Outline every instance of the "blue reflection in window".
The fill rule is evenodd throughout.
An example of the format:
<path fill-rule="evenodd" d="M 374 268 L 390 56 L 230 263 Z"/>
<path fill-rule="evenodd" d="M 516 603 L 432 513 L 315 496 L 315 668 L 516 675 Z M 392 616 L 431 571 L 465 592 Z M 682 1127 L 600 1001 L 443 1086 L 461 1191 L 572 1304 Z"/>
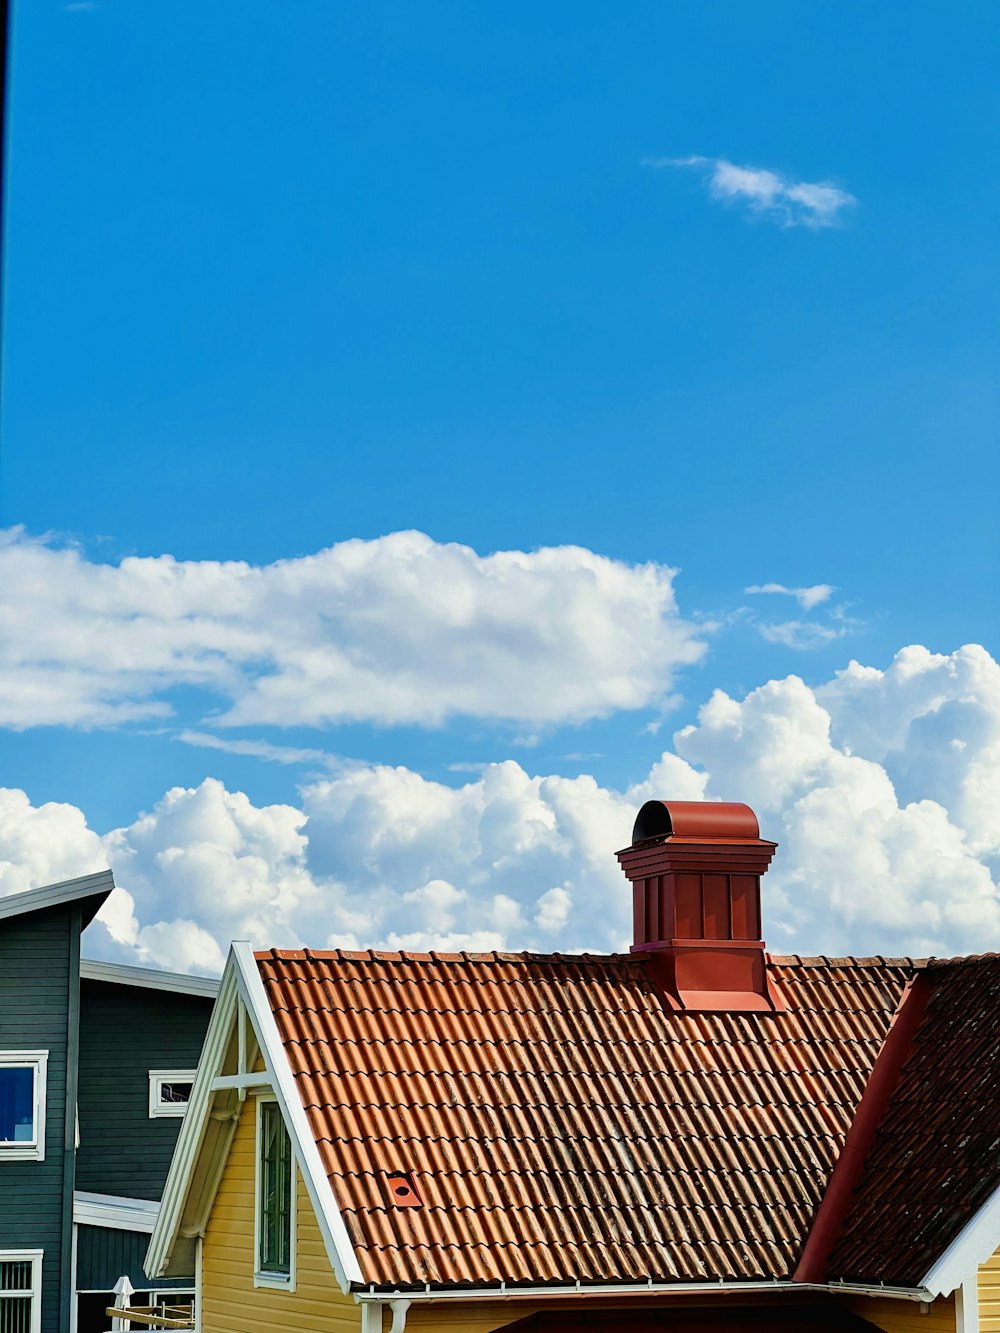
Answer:
<path fill-rule="evenodd" d="M 34 1122 L 34 1068 L 29 1066 L 0 1066 L 0 1144 L 32 1143 L 35 1137 Z"/>

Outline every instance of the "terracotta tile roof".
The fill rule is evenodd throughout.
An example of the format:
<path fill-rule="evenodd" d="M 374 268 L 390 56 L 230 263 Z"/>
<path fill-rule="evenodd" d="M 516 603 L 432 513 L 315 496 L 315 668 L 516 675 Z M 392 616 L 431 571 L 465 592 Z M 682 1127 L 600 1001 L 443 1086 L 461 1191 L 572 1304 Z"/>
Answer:
<path fill-rule="evenodd" d="M 932 988 L 911 1048 L 885 1111 L 829 1269 L 832 1276 L 848 1279 L 863 1273 L 865 1279 L 903 1285 L 918 1285 L 947 1246 L 1000 1185 L 1000 1050 L 996 1015 L 1000 1014 L 1000 957 L 991 956 L 929 962 L 924 973 Z"/>
<path fill-rule="evenodd" d="M 643 955 L 579 956 L 515 954 L 441 955 L 274 951 L 256 957 L 306 1112 L 365 1276 L 375 1286 L 757 1279 L 790 1276 L 912 964 L 906 959 L 772 959 L 773 976 L 788 1010 L 779 1015 L 671 1013 L 655 990 Z M 423 1204 L 402 1208 L 392 1202 L 388 1176 L 405 1172 Z"/>

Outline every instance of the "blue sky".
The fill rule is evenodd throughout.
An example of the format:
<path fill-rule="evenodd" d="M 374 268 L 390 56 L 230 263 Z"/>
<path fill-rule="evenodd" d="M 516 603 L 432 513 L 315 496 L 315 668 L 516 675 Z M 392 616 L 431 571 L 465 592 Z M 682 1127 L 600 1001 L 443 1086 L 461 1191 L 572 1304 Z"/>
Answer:
<path fill-rule="evenodd" d="M 990 5 L 788 3 L 499 5 L 170 4 L 40 0 L 15 6 L 0 526 L 16 528 L 7 599 L 23 630 L 27 600 L 40 620 L 11 656 L 0 785 L 75 808 L 102 837 L 153 810 L 169 788 L 216 780 L 254 805 L 304 807 L 302 789 L 339 765 L 394 765 L 455 790 L 482 764 L 512 760 L 533 777 L 590 778 L 619 794 L 646 780 L 677 728 L 694 726 L 716 688 L 739 700 L 794 673 L 821 692 L 852 659 L 883 672 L 909 643 L 948 659 L 966 642 L 996 654 L 998 253 L 997 9 Z M 179 623 L 237 595 L 233 576 L 138 637 L 165 654 L 128 668 L 146 584 L 126 587 L 123 558 L 168 556 L 209 574 L 211 562 L 248 562 L 268 586 L 237 626 L 210 626 L 183 670 L 168 660 Z M 275 646 L 245 646 L 302 594 L 301 617 L 316 622 L 282 689 L 307 691 L 313 655 L 338 650 L 371 669 L 369 699 L 395 697 L 414 657 L 406 704 L 226 709 L 274 663 Z M 380 573 L 326 638 L 328 586 L 287 596 L 274 564 L 412 529 L 432 539 L 415 596 L 395 601 Z M 449 706 L 431 659 L 479 662 L 493 637 L 524 633 L 525 707 L 492 702 L 518 682 L 516 662 Z M 543 571 L 537 561 L 505 588 L 489 554 L 571 545 L 609 563 Z M 983 689 L 951 665 L 949 693 L 919 705 L 904 729 L 983 705 Z M 644 622 L 636 565 L 677 569 L 660 619 Z M 473 633 L 448 629 L 453 573 L 489 623 Z M 899 801 L 926 799 L 903 741 L 891 779 Z M 101 643 L 117 667 L 95 701 L 71 672 L 100 673 L 92 654 Z M 940 788 L 934 793 L 984 866 L 992 855 Z M 36 597 L 18 556 L 42 540 Z M 471 549 L 459 576 L 442 552 L 452 542 Z M 508 602 L 529 606 L 538 591 L 538 617 L 519 623 Z M 770 583 L 829 594 L 746 593 Z M 662 671 L 622 663 L 663 651 Z M 607 569 L 612 583 L 566 606 Z M 118 580 L 105 603 L 101 569 Z"/>

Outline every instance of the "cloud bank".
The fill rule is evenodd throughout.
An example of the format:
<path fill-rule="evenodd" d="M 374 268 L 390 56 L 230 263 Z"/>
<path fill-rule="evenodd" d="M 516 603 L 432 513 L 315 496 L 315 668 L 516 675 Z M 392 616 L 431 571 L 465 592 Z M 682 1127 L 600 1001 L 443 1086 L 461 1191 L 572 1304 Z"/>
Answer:
<path fill-rule="evenodd" d="M 660 703 L 670 689 L 672 672 L 701 658 L 705 648 L 694 626 L 679 616 L 673 586 L 675 571 L 660 564 L 628 565 L 574 546 L 480 555 L 466 546 L 436 543 L 417 531 L 344 542 L 312 555 L 265 565 L 134 557 L 114 565 L 93 563 L 77 550 L 28 538 L 16 529 L 0 536 L 0 726 L 23 728 L 42 725 L 99 727 L 172 716 L 179 689 L 202 691 L 221 712 L 213 725 L 326 726 L 348 722 L 434 726 L 461 715 L 531 726 L 572 723 Z"/>
<path fill-rule="evenodd" d="M 725 159 L 693 155 L 688 157 L 647 159 L 645 165 L 657 168 L 692 168 L 702 174 L 711 197 L 720 202 L 741 205 L 750 213 L 768 218 L 785 227 L 827 228 L 838 224 L 842 211 L 858 202 L 853 195 L 829 182 L 799 181 L 771 169 L 737 165 Z"/>
<path fill-rule="evenodd" d="M 815 690 L 794 676 L 768 682 L 739 700 L 717 691 L 642 779 L 622 791 L 600 786 L 592 777 L 535 776 L 513 761 L 490 766 L 475 779 L 453 789 L 404 768 L 360 764 L 303 787 L 301 804 L 259 807 L 210 778 L 194 789 L 175 788 L 130 825 L 100 836 L 72 805 L 33 806 L 20 791 L 0 791 L 0 893 L 112 865 L 120 888 L 85 941 L 90 954 L 184 970 L 218 971 L 231 938 L 250 938 L 256 945 L 471 949 L 620 949 L 630 942 L 629 893 L 612 853 L 628 842 L 635 811 L 649 797 L 744 799 L 758 811 L 763 834 L 781 845 L 764 883 L 765 937 L 776 952 L 942 954 L 1000 948 L 1000 668 L 984 649 L 972 645 L 947 656 L 907 647 L 884 672 L 855 663 Z"/>

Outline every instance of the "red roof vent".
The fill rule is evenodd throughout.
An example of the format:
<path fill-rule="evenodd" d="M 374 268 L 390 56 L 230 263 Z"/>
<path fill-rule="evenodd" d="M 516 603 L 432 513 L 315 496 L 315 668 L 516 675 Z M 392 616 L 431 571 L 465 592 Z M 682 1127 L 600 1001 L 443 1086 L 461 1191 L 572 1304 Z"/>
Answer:
<path fill-rule="evenodd" d="M 396 1207 L 422 1207 L 423 1201 L 418 1192 L 410 1175 L 403 1172 L 392 1172 L 386 1176 L 391 1200 Z"/>
<path fill-rule="evenodd" d="M 760 922 L 760 877 L 766 872 L 777 844 L 760 839 L 757 817 L 747 805 L 734 803 L 648 801 L 637 814 L 632 846 L 616 854 L 633 887 L 634 925 L 633 952 L 650 952 L 664 988 L 681 1009 L 774 1012 L 782 1007 L 769 983 Z"/>

